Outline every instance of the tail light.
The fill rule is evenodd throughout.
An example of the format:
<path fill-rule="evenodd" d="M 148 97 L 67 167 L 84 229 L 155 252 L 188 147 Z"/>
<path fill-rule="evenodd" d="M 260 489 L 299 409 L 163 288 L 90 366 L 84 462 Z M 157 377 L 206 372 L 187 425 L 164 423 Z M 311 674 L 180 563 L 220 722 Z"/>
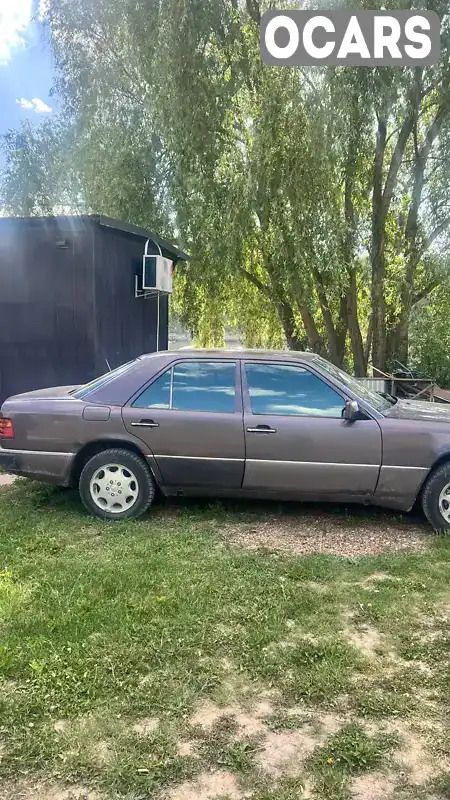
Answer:
<path fill-rule="evenodd" d="M 14 428 L 12 420 L 8 418 L 0 418 L 0 439 L 14 439 Z"/>

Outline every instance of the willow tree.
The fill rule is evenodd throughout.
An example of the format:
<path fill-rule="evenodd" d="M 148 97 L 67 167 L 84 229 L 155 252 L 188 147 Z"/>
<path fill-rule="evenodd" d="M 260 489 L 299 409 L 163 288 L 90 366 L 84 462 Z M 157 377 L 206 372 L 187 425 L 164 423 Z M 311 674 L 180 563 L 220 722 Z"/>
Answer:
<path fill-rule="evenodd" d="M 351 361 L 356 372 L 364 375 L 370 358 L 381 369 L 392 356 L 406 356 L 409 320 L 415 304 L 437 286 L 443 273 L 441 255 L 450 218 L 447 199 L 449 110 L 448 18 L 443 0 L 428 3 L 443 16 L 443 56 L 438 66 L 421 69 L 296 69 L 263 67 L 259 55 L 259 21 L 265 6 L 257 0 L 159 0 L 107 0 L 49 0 L 49 26 L 58 72 L 58 89 L 79 133 L 74 151 L 87 207 L 143 223 L 174 226 L 194 258 L 177 285 L 177 302 L 190 327 L 204 344 L 221 342 L 225 320 L 237 323 L 250 343 L 307 347 L 329 356 L 336 363 Z M 387 7 L 398 8 L 403 4 L 389 0 Z"/>
<path fill-rule="evenodd" d="M 3 137 L 4 165 L 0 187 L 0 200 L 4 213 L 20 216 L 47 215 L 57 212 L 63 213 L 68 208 L 76 214 L 83 209 L 82 192 L 78 174 L 69 155 L 74 143 L 68 126 L 59 120 L 46 120 L 37 127 L 26 121 L 16 130 L 8 130 Z"/>

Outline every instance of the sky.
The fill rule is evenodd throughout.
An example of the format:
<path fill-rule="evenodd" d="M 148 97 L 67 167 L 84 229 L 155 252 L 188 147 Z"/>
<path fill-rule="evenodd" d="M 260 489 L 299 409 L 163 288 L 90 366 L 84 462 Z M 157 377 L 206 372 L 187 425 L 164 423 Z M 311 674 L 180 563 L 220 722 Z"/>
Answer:
<path fill-rule="evenodd" d="M 28 119 L 37 123 L 57 110 L 57 99 L 50 94 L 54 78 L 50 48 L 46 40 L 44 27 L 41 21 L 41 16 L 45 0 L 0 0 L 0 135 L 12 128 L 17 128 L 22 120 Z"/>

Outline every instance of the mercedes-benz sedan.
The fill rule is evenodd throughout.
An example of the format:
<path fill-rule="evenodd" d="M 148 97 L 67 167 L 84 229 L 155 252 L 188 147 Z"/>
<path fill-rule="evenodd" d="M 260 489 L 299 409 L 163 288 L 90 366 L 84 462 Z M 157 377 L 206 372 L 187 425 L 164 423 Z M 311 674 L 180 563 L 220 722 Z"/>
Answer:
<path fill-rule="evenodd" d="M 450 528 L 450 410 L 434 403 L 395 400 L 369 390 L 354 378 L 314 354 L 284 351 L 218 350 L 185 350 L 146 354 L 84 386 L 45 389 L 11 397 L 2 404 L 0 416 L 0 465 L 12 473 L 67 486 L 78 486 L 84 504 L 91 514 L 111 520 L 140 516 L 152 504 L 157 486 L 165 496 L 179 494 L 357 502 L 409 510 L 419 496 L 429 521 L 437 529 Z"/>

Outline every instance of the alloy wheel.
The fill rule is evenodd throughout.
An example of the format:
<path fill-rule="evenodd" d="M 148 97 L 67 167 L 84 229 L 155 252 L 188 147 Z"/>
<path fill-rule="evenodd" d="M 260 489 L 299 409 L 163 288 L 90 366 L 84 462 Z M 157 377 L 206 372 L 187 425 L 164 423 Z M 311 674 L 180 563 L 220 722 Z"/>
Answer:
<path fill-rule="evenodd" d="M 441 491 L 439 497 L 438 506 L 439 504 L 439 512 L 446 522 L 450 524 L 450 483 L 447 483 Z"/>
<path fill-rule="evenodd" d="M 97 469 L 90 481 L 90 494 L 95 504 L 106 512 L 119 514 L 130 508 L 136 503 L 139 492 L 139 486 L 136 477 L 131 470 L 119 464 L 108 464 Z"/>

